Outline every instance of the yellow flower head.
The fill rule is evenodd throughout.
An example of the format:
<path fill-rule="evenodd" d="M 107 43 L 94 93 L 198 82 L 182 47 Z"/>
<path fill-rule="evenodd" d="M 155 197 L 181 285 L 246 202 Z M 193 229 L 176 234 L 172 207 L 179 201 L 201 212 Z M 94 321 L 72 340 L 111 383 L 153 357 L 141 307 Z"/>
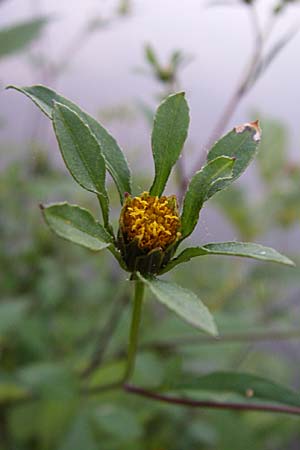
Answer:
<path fill-rule="evenodd" d="M 160 247 L 163 251 L 171 244 L 180 237 L 180 219 L 178 213 L 177 201 L 175 196 L 168 197 L 164 196 L 160 197 L 152 196 L 147 192 L 143 192 L 140 196 L 134 197 L 127 197 L 121 216 L 120 225 L 124 238 L 126 242 L 136 241 L 139 248 L 145 250 L 150 251 Z"/>

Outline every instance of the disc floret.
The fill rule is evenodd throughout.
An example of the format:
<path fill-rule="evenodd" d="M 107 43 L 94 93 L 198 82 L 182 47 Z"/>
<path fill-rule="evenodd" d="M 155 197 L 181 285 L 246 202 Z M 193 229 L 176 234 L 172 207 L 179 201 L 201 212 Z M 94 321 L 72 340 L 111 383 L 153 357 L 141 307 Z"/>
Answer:
<path fill-rule="evenodd" d="M 127 196 L 121 213 L 120 220 L 119 236 L 121 243 L 121 250 L 127 263 L 133 259 L 129 257 L 128 252 L 134 252 L 135 256 L 138 258 L 148 255 L 156 255 L 155 261 L 158 256 L 160 261 L 159 266 L 165 259 L 167 249 L 179 239 L 181 235 L 180 230 L 180 220 L 178 210 L 177 200 L 175 196 L 164 196 L 160 197 L 156 196 L 151 196 L 148 192 L 144 192 L 139 196 L 135 197 Z M 135 265 L 135 271 L 138 266 Z"/>

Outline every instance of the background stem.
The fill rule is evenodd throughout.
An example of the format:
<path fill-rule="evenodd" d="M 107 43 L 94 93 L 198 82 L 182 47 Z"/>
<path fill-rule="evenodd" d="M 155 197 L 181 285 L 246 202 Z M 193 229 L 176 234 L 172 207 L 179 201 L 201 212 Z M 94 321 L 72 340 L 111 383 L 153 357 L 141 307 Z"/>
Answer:
<path fill-rule="evenodd" d="M 139 328 L 141 317 L 142 304 L 144 293 L 144 283 L 139 280 L 135 280 L 135 289 L 133 309 L 132 316 L 130 332 L 129 341 L 127 366 L 124 378 L 125 383 L 130 378 L 133 373 L 134 369 L 137 348 Z"/>

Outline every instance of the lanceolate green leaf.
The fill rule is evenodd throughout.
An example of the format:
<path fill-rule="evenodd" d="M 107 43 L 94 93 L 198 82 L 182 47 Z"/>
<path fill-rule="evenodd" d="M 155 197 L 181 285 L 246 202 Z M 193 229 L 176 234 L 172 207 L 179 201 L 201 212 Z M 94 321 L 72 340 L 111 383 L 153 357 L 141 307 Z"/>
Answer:
<path fill-rule="evenodd" d="M 252 122 L 236 127 L 230 132 L 220 139 L 210 150 L 207 157 L 207 161 L 211 161 L 219 156 L 224 156 L 233 157 L 236 159 L 231 178 L 226 180 L 220 180 L 212 186 L 207 195 L 207 199 L 219 191 L 230 185 L 235 180 L 243 173 L 256 154 L 261 136 L 261 131 L 258 122 Z"/>
<path fill-rule="evenodd" d="M 164 189 L 173 166 L 176 162 L 179 156 L 187 136 L 189 121 L 189 109 L 183 93 L 178 93 L 169 96 L 162 102 L 157 111 L 154 120 L 152 135 L 152 149 L 155 167 L 155 176 L 153 184 L 150 190 L 150 194 L 160 196 Z"/>
<path fill-rule="evenodd" d="M 296 265 L 290 259 L 271 248 L 259 244 L 242 242 L 221 242 L 219 243 L 210 243 L 200 247 L 193 247 L 185 249 L 164 268 L 161 273 L 164 273 L 170 270 L 179 264 L 186 262 L 197 256 L 212 255 L 222 255 L 246 257 L 264 261 L 273 262 L 291 266 Z"/>
<path fill-rule="evenodd" d="M 45 219 L 50 228 L 59 236 L 65 239 L 73 242 L 94 251 L 98 251 L 108 247 L 113 243 L 110 236 L 99 222 L 97 222 L 89 211 L 80 207 L 63 202 L 65 203 L 52 204 L 41 208 Z"/>
<path fill-rule="evenodd" d="M 105 224 L 108 225 L 109 204 L 105 184 L 105 177 L 106 171 L 105 162 L 99 144 L 95 138 L 87 124 L 82 121 L 76 112 L 61 104 L 55 103 L 53 111 L 53 124 L 56 135 L 63 158 L 71 174 L 78 183 L 84 188 L 99 195 Z"/>
<path fill-rule="evenodd" d="M 0 59 L 8 55 L 16 53 L 22 50 L 36 38 L 37 38 L 48 21 L 46 17 L 35 18 L 35 19 L 17 24 L 9 27 L 3 28 L 0 31 Z"/>
<path fill-rule="evenodd" d="M 24 94 L 28 97 L 50 118 L 52 118 L 52 111 L 54 106 L 54 102 L 57 102 L 67 106 L 78 114 L 81 119 L 87 124 L 93 133 L 99 144 L 108 170 L 115 182 L 120 196 L 121 203 L 123 203 L 124 195 L 125 192 L 131 193 L 131 186 L 130 171 L 124 155 L 114 138 L 92 117 L 80 109 L 77 105 L 45 86 L 37 85 L 38 86 L 22 87 L 9 86 L 8 88 L 13 88 Z"/>
<path fill-rule="evenodd" d="M 209 391 L 209 393 L 224 393 L 229 402 L 228 395 L 232 394 L 242 396 L 244 401 L 254 402 L 258 400 L 300 407 L 300 395 L 296 392 L 288 388 L 259 376 L 245 373 L 229 372 L 214 372 L 210 374 L 187 380 L 187 376 L 182 383 L 177 383 L 172 388 L 188 391 L 199 392 L 199 393 Z"/>
<path fill-rule="evenodd" d="M 175 284 L 157 279 L 146 279 L 139 274 L 139 277 L 146 285 L 154 295 L 157 300 L 173 311 L 186 321 L 196 327 L 213 335 L 217 335 L 217 329 L 213 318 L 208 309 L 194 293 Z"/>
<path fill-rule="evenodd" d="M 207 197 L 208 193 L 219 180 L 230 179 L 235 161 L 234 159 L 224 156 L 220 156 L 210 162 L 194 175 L 189 185 L 185 196 L 181 220 L 182 228 L 182 240 L 192 233 L 198 221 L 200 211 Z"/>

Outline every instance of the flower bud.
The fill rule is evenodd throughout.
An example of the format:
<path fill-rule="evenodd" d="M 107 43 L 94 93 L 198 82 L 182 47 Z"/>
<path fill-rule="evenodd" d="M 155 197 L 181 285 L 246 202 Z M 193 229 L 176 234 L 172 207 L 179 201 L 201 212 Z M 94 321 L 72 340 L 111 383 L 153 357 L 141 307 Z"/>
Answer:
<path fill-rule="evenodd" d="M 122 209 L 119 222 L 118 245 L 128 270 L 132 272 L 139 271 L 143 274 L 155 274 L 169 261 L 175 250 L 175 245 L 181 235 L 180 230 L 180 220 L 178 210 L 177 200 L 175 196 L 165 197 L 150 196 L 148 192 L 144 192 L 140 196 L 136 197 L 126 196 L 125 203 Z"/>

